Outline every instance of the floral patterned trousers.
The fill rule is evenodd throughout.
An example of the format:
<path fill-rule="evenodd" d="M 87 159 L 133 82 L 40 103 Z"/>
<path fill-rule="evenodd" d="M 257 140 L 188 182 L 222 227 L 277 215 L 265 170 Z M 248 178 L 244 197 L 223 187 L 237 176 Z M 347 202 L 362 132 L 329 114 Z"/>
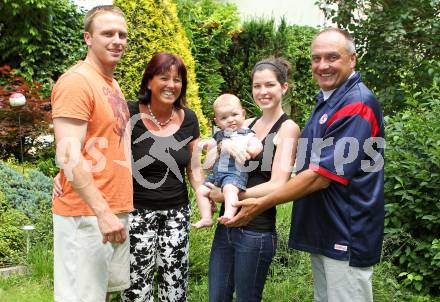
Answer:
<path fill-rule="evenodd" d="M 130 216 L 130 275 L 131 287 L 122 293 L 122 301 L 139 302 L 153 302 L 155 273 L 158 286 L 158 301 L 183 302 L 187 300 L 188 274 L 189 225 L 190 210 L 188 204 L 180 208 L 167 210 L 158 210 L 136 209 Z"/>

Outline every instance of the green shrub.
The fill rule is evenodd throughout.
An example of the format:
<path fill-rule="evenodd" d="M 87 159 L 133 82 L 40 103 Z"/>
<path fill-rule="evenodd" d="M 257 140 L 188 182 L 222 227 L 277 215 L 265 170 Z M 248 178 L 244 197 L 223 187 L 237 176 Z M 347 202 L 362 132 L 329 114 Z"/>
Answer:
<path fill-rule="evenodd" d="M 25 176 L 15 170 L 4 163 L 0 161 L 0 179 L 2 179 L 2 183 L 0 189 L 4 194 L 6 199 L 15 209 L 19 210 L 31 218 L 35 218 L 40 207 L 44 205 L 49 205 L 51 201 L 52 185 L 52 179 L 46 176 L 42 173 L 36 170 L 31 169 L 27 170 L 29 175 Z"/>
<path fill-rule="evenodd" d="M 7 201 L 3 193 L 0 190 L 0 262 L 0 266 L 8 264 L 16 264 L 22 262 L 26 252 L 26 244 L 25 233 L 21 228 L 25 225 L 29 224 L 30 220 L 28 217 L 21 212 L 13 208 Z"/>
<path fill-rule="evenodd" d="M 313 38 L 317 31 L 317 29 L 310 27 L 293 25 L 287 26 L 287 46 L 284 55 L 292 65 L 292 77 L 290 83 L 290 87 L 285 97 L 285 101 L 287 104 L 285 107 L 286 111 L 290 113 L 290 115 L 301 127 L 304 126 L 316 102 L 314 97 L 320 89 L 312 77 L 310 53 L 310 45 Z"/>
<path fill-rule="evenodd" d="M 53 224 L 51 204 L 43 203 L 45 204 L 41 204 L 34 216 L 33 223 L 36 229 L 32 233 L 31 240 L 32 246 L 38 245 L 42 245 L 48 250 L 52 250 L 53 246 Z"/>
<path fill-rule="evenodd" d="M 415 83 L 422 87 L 429 88 L 434 80 L 440 80 L 440 43 L 439 1 L 424 0 L 410 1 L 370 1 L 366 2 L 355 0 L 318 0 L 318 4 L 327 18 L 340 27 L 348 29 L 354 36 L 357 47 L 357 52 L 360 59 L 358 66 L 361 71 L 365 71 L 363 79 L 367 86 L 377 94 L 386 115 L 391 115 L 406 108 L 406 103 L 401 101 L 405 95 L 406 86 Z"/>
<path fill-rule="evenodd" d="M 410 285 L 419 291 L 430 291 L 439 295 L 440 291 L 440 249 L 439 241 L 440 237 L 440 129 L 439 121 L 440 109 L 440 88 L 435 83 L 431 88 L 422 90 L 405 100 L 409 104 L 419 104 L 386 120 L 386 130 L 387 140 L 385 173 L 385 192 L 386 210 L 385 229 L 386 235 L 384 247 L 385 255 L 399 264 L 403 284 Z M 421 104 L 414 99 L 423 100 Z"/>
<path fill-rule="evenodd" d="M 51 132 L 49 125 L 51 121 L 50 110 L 50 98 L 44 96 L 44 92 L 40 83 L 32 81 L 26 81 L 23 77 L 15 75 L 16 71 L 12 70 L 10 66 L 0 66 L 0 158 L 6 158 L 13 155 L 17 158 L 21 158 L 21 146 L 23 149 L 23 154 L 25 159 L 29 158 L 29 151 L 33 146 L 37 147 L 38 142 L 41 135 Z M 9 97 L 14 92 L 21 92 L 26 98 L 26 105 L 17 108 L 9 105 Z M 20 139 L 22 144 L 20 145 Z"/>
<path fill-rule="evenodd" d="M 25 250 L 24 241 L 25 235 L 21 227 L 27 224 L 32 224 L 35 228 L 30 235 L 31 242 L 31 247 L 37 245 L 41 245 L 47 250 L 52 250 L 53 242 L 53 234 L 51 204 L 52 179 L 44 175 L 40 172 L 36 170 L 27 168 L 25 176 L 18 172 L 13 160 L 6 163 L 0 161 L 0 177 L 2 180 L 0 191 L 0 254 L 1 258 L 0 262 L 17 263 L 22 259 Z"/>
<path fill-rule="evenodd" d="M 177 16 L 176 6 L 171 0 L 155 1 L 146 0 L 128 1 L 116 0 L 114 3 L 120 7 L 125 13 L 129 30 L 128 35 L 129 42 L 126 53 L 121 61 L 118 65 L 116 75 L 127 100 L 136 100 L 142 76 L 148 62 L 154 53 L 159 52 L 168 52 L 173 53 L 181 57 L 185 63 L 188 71 L 188 85 L 187 94 L 188 106 L 195 111 L 199 120 L 201 131 L 204 135 L 209 132 L 207 121 L 203 114 L 198 93 L 198 86 L 196 82 L 195 69 L 195 64 L 189 48 L 189 42 Z"/>
<path fill-rule="evenodd" d="M 45 175 L 52 178 L 59 172 L 59 169 L 56 164 L 55 159 L 55 155 L 54 157 L 45 159 L 41 159 L 37 160 L 36 164 L 35 164 L 37 169 Z"/>
<path fill-rule="evenodd" d="M 254 116 L 259 114 L 259 108 L 254 105 L 251 92 L 251 81 L 250 77 L 251 71 L 255 63 L 260 60 L 270 56 L 278 56 L 282 55 L 280 48 L 276 46 L 286 41 L 282 39 L 277 39 L 277 35 L 282 36 L 275 28 L 274 20 L 254 19 L 244 23 L 240 34 L 234 37 L 232 46 L 226 56 L 220 58 L 223 65 L 222 70 L 223 77 L 228 80 L 222 86 L 221 90 L 236 94 L 243 102 L 250 116 Z M 285 21 L 282 20 L 281 30 L 285 29 Z"/>
<path fill-rule="evenodd" d="M 259 115 L 259 109 L 254 103 L 252 99 L 250 74 L 255 63 L 265 58 L 273 56 L 284 56 L 292 65 L 292 75 L 289 80 L 290 88 L 283 100 L 283 108 L 300 126 L 304 125 L 315 103 L 314 95 L 319 91 L 311 76 L 310 61 L 310 43 L 317 30 L 310 27 L 288 25 L 283 18 L 277 28 L 274 20 L 260 19 L 253 19 L 244 23 L 241 32 L 234 37 L 232 46 L 226 56 L 221 57 L 223 78 L 228 80 L 222 85 L 221 90 L 230 92 L 235 94 L 243 101 L 250 116 Z"/>
<path fill-rule="evenodd" d="M 18 74 L 22 75 L 29 81 L 37 81 L 47 84 L 46 91 L 50 93 L 50 86 L 53 81 L 72 64 L 85 55 L 86 49 L 82 39 L 83 25 L 83 14 L 70 0 L 43 0 L 23 1 L 13 0 L 11 1 L 1 1 L 0 6 L 0 62 L 7 64 L 18 70 Z"/>
<path fill-rule="evenodd" d="M 226 56 L 232 43 L 232 37 L 239 33 L 239 20 L 238 11 L 235 5 L 228 3 L 222 3 L 212 0 L 192 1 L 190 0 L 176 1 L 179 17 L 185 28 L 186 32 L 191 44 L 191 52 L 196 63 L 196 76 L 199 87 L 199 94 L 201 101 L 204 114 L 212 121 L 213 116 L 212 103 L 221 93 L 221 86 L 225 81 L 221 72 L 223 64 L 219 59 Z"/>

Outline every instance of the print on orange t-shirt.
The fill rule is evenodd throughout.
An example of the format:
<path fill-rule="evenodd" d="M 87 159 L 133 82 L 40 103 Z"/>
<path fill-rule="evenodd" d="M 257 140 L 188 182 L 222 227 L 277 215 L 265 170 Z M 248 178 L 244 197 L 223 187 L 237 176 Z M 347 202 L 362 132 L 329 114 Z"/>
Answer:
<path fill-rule="evenodd" d="M 87 121 L 87 132 L 81 152 L 87 164 L 87 169 L 92 173 L 95 185 L 101 192 L 114 213 L 130 212 L 133 208 L 133 201 L 131 164 L 129 113 L 125 100 L 118 84 L 115 80 L 102 74 L 91 65 L 83 61 L 80 61 L 59 78 L 52 92 L 52 118 L 73 118 Z M 53 200 L 53 212 L 58 215 L 67 216 L 96 215 L 73 189 L 67 179 L 65 174 L 61 172 L 61 179 L 63 194 Z"/>

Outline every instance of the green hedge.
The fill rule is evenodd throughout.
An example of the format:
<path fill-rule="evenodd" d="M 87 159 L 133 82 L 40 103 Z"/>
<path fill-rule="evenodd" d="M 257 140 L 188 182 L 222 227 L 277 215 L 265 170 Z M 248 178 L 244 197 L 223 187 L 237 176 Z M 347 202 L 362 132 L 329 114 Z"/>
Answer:
<path fill-rule="evenodd" d="M 0 2 L 0 61 L 18 70 L 18 74 L 22 75 L 30 82 L 37 81 L 46 84 L 46 92 L 50 94 L 50 86 L 58 77 L 62 73 L 75 62 L 85 56 L 86 50 L 82 35 L 83 29 L 83 14 L 70 0 L 41 0 L 23 1 L 14 0 Z"/>
<path fill-rule="evenodd" d="M 283 108 L 300 126 L 304 125 L 315 103 L 314 96 L 319 89 L 312 78 L 310 64 L 310 46 L 313 36 L 317 33 L 317 29 L 304 26 L 290 25 L 282 18 L 277 27 L 274 19 L 252 19 L 245 22 L 239 27 L 237 21 L 237 8 L 230 4 L 219 3 L 212 0 L 193 1 L 187 0 L 177 1 L 179 16 L 184 26 L 191 43 L 191 51 L 197 63 L 196 70 L 203 111 L 208 117 L 212 117 L 212 103 L 219 94 L 228 92 L 235 94 L 242 100 L 249 116 L 254 116 L 260 113 L 259 109 L 254 103 L 252 97 L 250 74 L 255 63 L 264 58 L 275 56 L 284 56 L 292 65 L 292 75 L 289 81 L 290 88 L 283 100 Z"/>
<path fill-rule="evenodd" d="M 188 85 L 187 94 L 188 106 L 196 112 L 201 128 L 202 133 L 208 134 L 208 124 L 206 119 L 202 112 L 201 107 L 200 100 L 198 96 L 198 86 L 196 81 L 194 60 L 189 49 L 189 43 L 184 30 L 178 18 L 175 4 L 169 0 L 158 1 L 144 0 L 136 0 L 127 1 L 117 0 L 113 3 L 120 7 L 125 13 L 128 25 L 128 45 L 127 50 L 122 60 L 118 65 L 116 75 L 127 100 L 136 100 L 142 76 L 148 62 L 154 53 L 159 52 L 168 52 L 173 53 L 181 57 L 187 66 L 188 74 Z"/>
<path fill-rule="evenodd" d="M 26 215 L 12 207 L 5 197 L 4 193 L 0 191 L 0 266 L 10 264 L 22 263 L 26 251 L 25 240 L 25 232 L 20 228 L 25 225 L 29 224 L 30 220 Z"/>
<path fill-rule="evenodd" d="M 310 45 L 313 38 L 317 32 L 317 29 L 311 27 L 291 25 L 286 28 L 286 35 L 288 40 L 286 49 L 284 55 L 292 65 L 293 70 L 290 84 L 290 88 L 285 99 L 287 103 L 290 107 L 288 111 L 293 119 L 302 127 L 304 126 L 316 102 L 314 96 L 318 93 L 319 88 L 312 76 L 311 67 Z"/>
<path fill-rule="evenodd" d="M 315 103 L 314 96 L 317 92 L 318 88 L 312 79 L 310 65 L 310 44 L 317 30 L 310 27 L 287 25 L 284 19 L 281 19 L 279 25 L 275 26 L 275 20 L 253 19 L 244 23 L 240 34 L 234 37 L 232 46 L 226 56 L 221 58 L 222 62 L 222 74 L 226 80 L 220 90 L 234 93 L 245 103 L 248 113 L 252 116 L 257 115 L 259 111 L 252 99 L 250 74 L 255 63 L 262 59 L 273 56 L 284 56 L 292 65 L 292 75 L 289 81 L 290 88 L 283 100 L 283 107 L 300 126 L 304 125 Z"/>
<path fill-rule="evenodd" d="M 51 203 L 52 179 L 37 170 L 26 168 L 25 175 L 17 171 L 17 167 L 13 163 L 7 163 L 0 160 L 0 178 L 2 181 L 0 187 L 0 264 L 16 264 L 24 261 L 26 249 L 25 242 L 25 233 L 21 228 L 25 225 L 30 224 L 34 225 L 35 229 L 31 234 L 31 246 L 39 243 L 51 249 L 53 240 Z"/>
<path fill-rule="evenodd" d="M 440 150 L 440 88 L 435 83 L 431 88 L 421 90 L 405 100 L 410 109 L 402 112 L 393 117 L 386 120 L 386 136 L 387 140 L 385 172 L 385 190 L 386 212 L 385 229 L 386 235 L 384 245 L 385 257 L 390 257 L 399 265 L 404 284 L 410 285 L 420 291 L 430 291 L 436 294 L 440 294 Z"/>
<path fill-rule="evenodd" d="M 366 2 L 355 0 L 318 0 L 316 2 L 322 10 L 327 19 L 340 27 L 348 29 L 354 36 L 357 47 L 359 70 L 364 71 L 363 81 L 375 92 L 382 104 L 385 115 L 392 115 L 406 108 L 406 103 L 401 101 L 405 98 L 407 91 L 407 86 L 413 86 L 416 82 L 418 87 L 430 88 L 432 81 L 440 81 L 440 21 L 439 17 L 440 5 L 439 0 L 395 1 L 370 1 Z"/>
<path fill-rule="evenodd" d="M 0 179 L 2 179 L 2 183 L 0 189 L 4 194 L 6 199 L 15 209 L 19 210 L 31 218 L 35 218 L 39 208 L 43 206 L 47 206 L 51 204 L 52 183 L 52 179 L 46 176 L 38 170 L 29 169 L 27 175 L 23 175 L 3 162 L 0 162 Z"/>
<path fill-rule="evenodd" d="M 228 3 L 222 3 L 212 0 L 193 1 L 189 0 L 176 0 L 178 15 L 185 28 L 187 36 L 190 41 L 191 49 L 192 54 L 196 63 L 195 69 L 197 80 L 199 84 L 199 94 L 202 104 L 203 113 L 212 121 L 213 116 L 212 103 L 221 93 L 221 86 L 226 80 L 221 73 L 223 63 L 221 59 L 227 56 L 229 49 L 232 44 L 232 38 L 239 34 L 240 28 L 238 11 L 235 5 Z"/>

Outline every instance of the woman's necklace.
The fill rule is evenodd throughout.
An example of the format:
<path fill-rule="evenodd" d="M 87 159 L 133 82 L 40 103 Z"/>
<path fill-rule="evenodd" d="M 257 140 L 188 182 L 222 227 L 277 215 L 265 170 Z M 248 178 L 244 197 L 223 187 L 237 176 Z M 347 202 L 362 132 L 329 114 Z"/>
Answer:
<path fill-rule="evenodd" d="M 170 117 L 164 122 L 159 122 L 155 115 L 153 113 L 151 109 L 150 104 L 147 104 L 147 106 L 150 116 L 151 114 L 151 119 L 152 119 L 154 123 L 160 126 L 165 126 L 173 119 L 175 112 L 174 108 L 173 106 L 172 111 Z"/>

